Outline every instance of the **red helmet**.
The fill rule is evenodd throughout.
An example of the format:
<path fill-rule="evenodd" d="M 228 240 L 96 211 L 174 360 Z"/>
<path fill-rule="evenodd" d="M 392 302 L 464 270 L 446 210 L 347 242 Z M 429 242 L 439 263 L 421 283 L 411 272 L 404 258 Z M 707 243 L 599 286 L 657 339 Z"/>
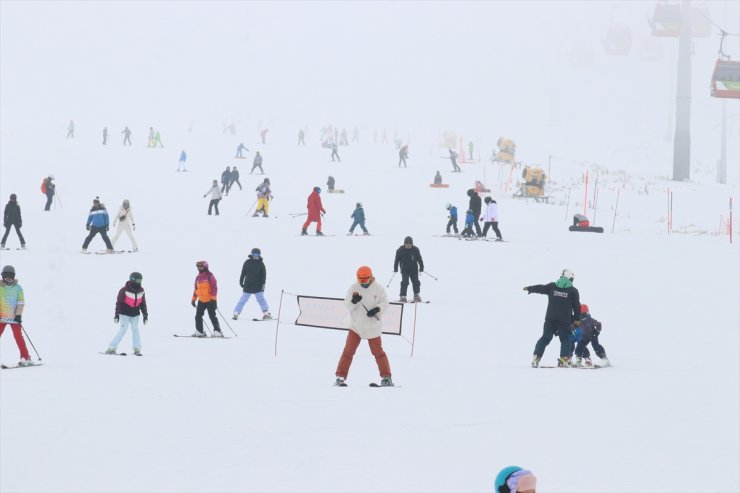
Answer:
<path fill-rule="evenodd" d="M 589 313 L 589 308 L 587 304 L 580 304 L 581 308 L 580 310 L 581 314 L 585 314 Z"/>

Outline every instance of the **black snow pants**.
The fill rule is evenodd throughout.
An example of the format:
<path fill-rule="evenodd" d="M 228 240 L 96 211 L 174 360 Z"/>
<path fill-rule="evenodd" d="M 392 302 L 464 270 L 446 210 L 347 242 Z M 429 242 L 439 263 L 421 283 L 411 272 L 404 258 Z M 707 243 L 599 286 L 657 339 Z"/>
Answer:
<path fill-rule="evenodd" d="M 112 244 L 107 234 L 107 227 L 97 227 L 91 226 L 88 235 L 85 239 L 82 246 L 83 249 L 87 249 L 90 243 L 94 237 L 99 233 L 105 243 L 107 249 L 112 250 L 113 248 Z"/>
<path fill-rule="evenodd" d="M 400 289 L 400 296 L 407 297 L 407 291 L 409 284 L 409 279 L 411 282 L 413 291 L 415 295 L 420 293 L 420 289 L 419 272 L 416 270 L 411 271 L 407 271 L 401 270 L 402 279 Z"/>
<path fill-rule="evenodd" d="M 457 217 L 450 217 L 450 218 L 447 224 L 446 231 L 449 234 L 452 228 L 457 235 L 458 231 L 457 222 Z"/>
<path fill-rule="evenodd" d="M 215 302 L 202 302 L 198 301 L 196 308 L 195 321 L 196 330 L 201 333 L 203 333 L 203 316 L 207 309 L 208 315 L 214 330 L 220 331 L 220 326 L 219 321 L 216 315 L 216 306 Z"/>
<path fill-rule="evenodd" d="M 541 359 L 547 346 L 551 341 L 555 333 L 557 332 L 560 340 L 560 357 L 569 357 L 570 353 L 570 339 L 571 331 L 570 324 L 558 321 L 550 320 L 545 320 L 543 327 L 543 334 L 537 342 L 533 353 Z"/>
<path fill-rule="evenodd" d="M 594 334 L 590 339 L 583 337 L 577 344 L 575 349 L 575 353 L 577 357 L 590 357 L 590 353 L 587 346 L 590 342 L 596 354 L 599 358 L 603 358 L 606 356 L 605 349 L 598 341 L 598 335 Z"/>

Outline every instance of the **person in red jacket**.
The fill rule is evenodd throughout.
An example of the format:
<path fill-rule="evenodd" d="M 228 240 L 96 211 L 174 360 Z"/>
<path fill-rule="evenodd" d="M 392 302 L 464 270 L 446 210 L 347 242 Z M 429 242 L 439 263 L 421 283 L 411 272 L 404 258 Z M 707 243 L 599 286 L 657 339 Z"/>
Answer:
<path fill-rule="evenodd" d="M 321 218 L 326 212 L 323 207 L 320 195 L 321 189 L 318 187 L 314 187 L 313 192 L 308 197 L 307 205 L 308 213 L 307 221 L 303 225 L 301 235 L 307 235 L 307 227 L 313 222 L 317 222 L 316 231 L 316 236 L 323 236 L 321 229 Z"/>

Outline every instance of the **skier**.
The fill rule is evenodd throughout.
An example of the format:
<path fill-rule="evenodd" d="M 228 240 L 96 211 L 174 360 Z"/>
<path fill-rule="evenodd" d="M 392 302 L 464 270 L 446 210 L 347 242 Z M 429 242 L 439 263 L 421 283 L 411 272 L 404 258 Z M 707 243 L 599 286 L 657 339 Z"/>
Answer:
<path fill-rule="evenodd" d="M 224 337 L 221 331 L 219 321 L 216 316 L 217 304 L 217 280 L 209 270 L 208 262 L 204 260 L 196 262 L 196 268 L 199 270 L 194 283 L 194 291 L 191 300 L 191 305 L 196 308 L 195 323 L 196 331 L 191 335 L 195 337 L 206 337 L 203 328 L 203 314 L 208 311 L 209 318 L 213 326 L 213 337 Z M 198 302 L 196 307 L 196 299 Z"/>
<path fill-rule="evenodd" d="M 222 195 L 218 185 L 218 181 L 214 179 L 212 183 L 212 187 L 203 195 L 204 199 L 210 192 L 211 198 L 208 208 L 208 215 L 212 215 L 212 209 L 215 208 L 215 215 L 219 215 L 218 205 L 221 199 L 222 199 Z"/>
<path fill-rule="evenodd" d="M 113 253 L 113 246 L 108 236 L 107 232 L 109 229 L 109 215 L 103 203 L 96 197 L 93 201 L 93 205 L 90 210 L 86 224 L 86 228 L 89 232 L 82 245 L 82 253 L 87 253 L 87 248 L 94 237 L 99 233 L 106 245 L 106 253 Z"/>
<path fill-rule="evenodd" d="M 10 325 L 12 332 L 20 353 L 20 361 L 18 366 L 33 366 L 22 332 L 22 315 L 25 303 L 23 290 L 15 278 L 16 273 L 15 268 L 11 265 L 7 265 L 2 268 L 2 281 L 0 284 L 0 337 L 4 331 L 6 325 Z"/>
<path fill-rule="evenodd" d="M 331 156 L 332 160 L 333 163 L 335 160 L 334 158 L 336 155 L 337 161 L 341 162 L 341 160 L 338 154 L 337 149 L 338 149 L 337 145 L 335 141 L 333 141 L 331 145 L 332 152 Z"/>
<path fill-rule="evenodd" d="M 155 132 L 153 128 L 154 127 L 149 127 L 149 131 L 147 141 L 147 147 L 149 148 L 154 147 L 155 137 Z"/>
<path fill-rule="evenodd" d="M 299 129 L 298 138 L 298 146 L 305 146 L 305 133 L 303 129 Z"/>
<path fill-rule="evenodd" d="M 474 158 L 473 159 L 474 149 L 474 144 L 471 140 L 468 144 L 469 154 L 469 159 L 471 162 Z"/>
<path fill-rule="evenodd" d="M 248 151 L 250 150 L 246 148 L 243 143 L 240 143 L 238 147 L 237 148 L 235 158 L 244 158 L 243 154 L 242 156 L 242 151 L 250 152 Z"/>
<path fill-rule="evenodd" d="M 328 179 L 327 183 L 327 187 L 329 192 L 333 192 L 334 191 L 335 183 L 335 179 L 331 176 L 329 176 Z"/>
<path fill-rule="evenodd" d="M 247 260 L 244 262 L 241 273 L 239 283 L 243 290 L 243 292 L 234 309 L 232 319 L 237 320 L 244 306 L 253 293 L 263 313 L 262 320 L 269 320 L 272 318 L 269 311 L 269 307 L 264 297 L 264 292 L 266 280 L 266 269 L 259 248 L 253 248 Z"/>
<path fill-rule="evenodd" d="M 51 206 L 54 198 L 56 185 L 53 182 L 55 176 L 51 174 L 42 181 L 41 190 L 46 196 L 47 200 L 45 206 L 44 211 L 50 211 Z"/>
<path fill-rule="evenodd" d="M 466 212 L 465 220 L 464 224 L 464 228 L 461 235 L 464 238 L 474 238 L 475 236 L 473 230 L 473 226 L 475 222 L 475 217 L 473 212 L 470 208 Z"/>
<path fill-rule="evenodd" d="M 390 366 L 388 358 L 382 347 L 382 315 L 388 310 L 389 306 L 386 292 L 382 285 L 376 282 L 370 267 L 360 266 L 356 273 L 357 281 L 349 287 L 345 296 L 344 304 L 350 315 L 350 326 L 343 351 L 335 373 L 335 386 L 346 386 L 346 380 L 353 358 L 362 339 L 367 339 L 371 352 L 375 358 L 381 379 L 381 386 L 388 387 L 393 385 Z"/>
<path fill-rule="evenodd" d="M 440 185 L 443 183 L 441 175 L 439 171 L 437 171 L 435 175 L 433 183 L 436 185 Z"/>
<path fill-rule="evenodd" d="M 103 130 L 102 134 L 103 138 L 102 145 L 107 145 L 108 131 L 107 126 L 103 128 Z"/>
<path fill-rule="evenodd" d="M 573 366 L 579 367 L 582 366 L 591 367 L 593 365 L 587 345 L 591 343 L 595 353 L 601 360 L 603 367 L 610 366 L 610 363 L 606 356 L 605 349 L 599 342 L 598 338 L 601 333 L 602 325 L 599 321 L 591 317 L 588 305 L 582 303 L 580 306 L 581 319 L 579 328 L 581 335 L 575 348 L 575 359 Z"/>
<path fill-rule="evenodd" d="M 414 302 L 421 302 L 420 289 L 419 273 L 424 271 L 424 263 L 418 247 L 414 246 L 412 237 L 408 236 L 404 238 L 404 244 L 397 249 L 394 262 L 394 273 L 397 273 L 400 265 L 402 278 L 400 289 L 400 302 L 407 302 L 407 291 L 410 279 L 412 284 L 414 296 Z"/>
<path fill-rule="evenodd" d="M 125 231 L 132 244 L 132 248 L 134 252 L 138 251 L 138 246 L 135 238 L 133 234 L 135 230 L 135 221 L 129 200 L 125 199 L 122 204 L 114 220 L 113 225 L 114 229 L 117 226 L 116 232 L 111 241 L 114 247 L 121 234 Z"/>
<path fill-rule="evenodd" d="M 21 232 L 22 222 L 21 209 L 17 201 L 17 195 L 13 193 L 9 196 L 9 201 L 6 205 L 4 211 L 4 219 L 3 223 L 5 228 L 5 232 L 0 243 L 0 249 L 5 249 L 6 242 L 12 226 L 14 227 L 20 241 L 20 249 L 26 249 L 25 240 Z"/>
<path fill-rule="evenodd" d="M 185 151 L 186 150 L 182 150 L 179 159 L 177 172 L 183 171 L 187 171 L 186 166 L 187 155 Z"/>
<path fill-rule="evenodd" d="M 359 142 L 359 130 L 356 126 L 353 130 L 352 135 L 352 142 Z"/>
<path fill-rule="evenodd" d="M 263 129 L 260 133 L 261 139 L 261 143 L 264 144 L 266 143 L 266 134 L 268 133 L 269 129 Z"/>
<path fill-rule="evenodd" d="M 258 217 L 259 212 L 262 212 L 263 217 L 268 217 L 269 211 L 269 202 L 272 197 L 272 193 L 270 187 L 270 182 L 269 178 L 265 178 L 264 180 L 255 190 L 257 193 L 257 206 L 253 215 L 253 217 Z"/>
<path fill-rule="evenodd" d="M 490 226 L 495 233 L 498 241 L 502 241 L 502 236 L 498 227 L 498 219 L 497 202 L 489 196 L 484 200 L 487 205 L 483 217 L 480 219 L 484 221 L 484 227 L 482 233 L 482 237 L 487 237 L 487 232 Z"/>
<path fill-rule="evenodd" d="M 448 219 L 449 219 L 446 228 L 446 233 L 449 235 L 451 232 L 451 228 L 454 230 L 455 234 L 458 234 L 458 229 L 457 225 L 458 217 L 458 211 L 456 207 L 449 203 L 447 203 L 445 207 L 449 212 Z"/>
<path fill-rule="evenodd" d="M 404 167 L 407 167 L 406 160 L 408 157 L 408 145 L 403 145 L 400 150 L 399 153 L 399 163 L 398 165 L 400 168 L 402 163 Z"/>
<path fill-rule="evenodd" d="M 158 144 L 160 148 L 164 148 L 164 147 L 161 140 L 161 136 L 159 131 L 158 129 L 155 133 L 154 139 L 154 143 L 153 147 L 157 147 L 157 143 Z"/>
<path fill-rule="evenodd" d="M 478 220 L 481 216 L 482 202 L 480 197 L 477 192 L 473 189 L 469 189 L 466 194 L 470 197 L 469 204 L 469 209 L 472 210 L 474 217 L 474 224 L 476 235 L 480 237 L 482 234 Z"/>
<path fill-rule="evenodd" d="M 220 190 L 221 194 L 225 194 L 228 195 L 229 190 L 231 182 L 231 173 L 230 168 L 228 165 L 221 175 L 221 183 L 222 185 Z"/>
<path fill-rule="evenodd" d="M 460 172 L 462 171 L 460 167 L 459 167 L 457 163 L 458 153 L 451 149 L 447 149 L 449 150 L 449 157 L 451 162 L 453 166 L 453 172 Z"/>
<path fill-rule="evenodd" d="M 365 226 L 365 215 L 363 207 L 361 203 L 357 201 L 356 208 L 350 216 L 353 220 L 352 224 L 349 231 L 349 237 L 353 234 L 355 227 L 359 225 L 362 230 L 364 235 L 369 235 L 369 233 Z"/>
<path fill-rule="evenodd" d="M 74 133 L 75 125 L 73 120 L 70 120 L 70 122 L 68 126 L 66 138 L 74 138 Z"/>
<path fill-rule="evenodd" d="M 120 322 L 119 330 L 109 344 L 106 354 L 116 354 L 117 348 L 130 325 L 131 329 L 133 342 L 133 351 L 135 355 L 141 356 L 141 345 L 139 327 L 139 316 L 143 313 L 143 324 L 147 325 L 148 317 L 148 313 L 146 300 L 144 290 L 141 285 L 142 281 L 142 274 L 138 272 L 132 272 L 128 280 L 118 293 L 115 308 L 114 322 L 117 324 Z"/>
<path fill-rule="evenodd" d="M 559 367 L 569 367 L 570 324 L 579 325 L 580 311 L 579 292 L 573 285 L 574 275 L 570 270 L 564 269 L 560 277 L 556 282 L 552 282 L 545 285 L 537 285 L 527 286 L 522 289 L 528 293 L 548 294 L 548 302 L 543 329 L 543 334 L 536 344 L 531 365 L 533 367 L 538 367 L 546 347 L 557 332 L 561 342 L 560 355 L 558 362 Z"/>
<path fill-rule="evenodd" d="M 387 144 L 388 142 L 387 133 L 386 129 L 383 129 L 382 133 L 381 142 L 383 144 Z"/>
<path fill-rule="evenodd" d="M 263 171 L 262 165 L 263 159 L 258 150 L 254 158 L 252 169 L 251 168 L 250 173 L 251 175 L 258 166 L 260 170 L 260 174 L 264 174 L 264 169 Z"/>
<path fill-rule="evenodd" d="M 240 174 L 236 166 L 233 166 L 231 172 L 231 181 L 229 185 L 229 190 L 236 183 L 239 187 L 240 191 L 244 190 L 243 189 L 239 179 Z"/>
<path fill-rule="evenodd" d="M 509 466 L 499 472 L 495 479 L 494 485 L 496 493 L 536 493 L 536 487 L 537 479 L 531 471 L 523 469 L 517 466 Z"/>
<path fill-rule="evenodd" d="M 316 236 L 323 236 L 321 229 L 321 219 L 326 212 L 323 207 L 320 195 L 321 189 L 318 187 L 314 187 L 313 191 L 308 197 L 307 201 L 308 217 L 302 227 L 301 235 L 307 235 L 307 227 L 313 222 L 317 222 L 316 231 Z"/>
<path fill-rule="evenodd" d="M 132 132 L 126 125 L 124 129 L 121 133 L 124 135 L 123 144 L 125 146 L 127 142 L 130 147 L 132 144 L 130 137 L 131 137 Z"/>

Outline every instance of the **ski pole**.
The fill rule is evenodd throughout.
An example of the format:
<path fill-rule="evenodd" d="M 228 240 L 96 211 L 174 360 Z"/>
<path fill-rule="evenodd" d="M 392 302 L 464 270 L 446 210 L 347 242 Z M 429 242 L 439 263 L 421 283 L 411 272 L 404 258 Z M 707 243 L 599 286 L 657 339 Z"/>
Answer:
<path fill-rule="evenodd" d="M 256 204 L 258 200 L 259 199 L 256 199 L 245 214 L 245 217 L 248 216 L 252 209 Z"/>
<path fill-rule="evenodd" d="M 37 356 L 38 360 L 42 362 L 42 359 L 39 354 L 31 340 L 27 332 L 22 324 L 19 324 L 25 336 L 28 340 Z"/>
<path fill-rule="evenodd" d="M 63 208 L 63 206 L 59 193 L 55 191 L 55 196 L 54 194 L 55 199 L 58 199 L 59 203 L 59 207 L 62 208 Z"/>
<path fill-rule="evenodd" d="M 204 326 L 207 330 L 209 336 L 212 336 L 212 332 L 209 325 L 208 324 L 204 318 L 203 320 Z"/>
<path fill-rule="evenodd" d="M 309 214 L 307 212 L 305 213 L 290 213 L 288 214 L 292 217 L 290 218 L 295 218 L 301 216 Z"/>
<path fill-rule="evenodd" d="M 217 311 L 218 313 L 222 318 L 227 326 L 236 337 L 238 337 L 238 335 L 233 329 L 227 321 L 225 317 L 223 315 L 217 307 Z"/>
<path fill-rule="evenodd" d="M 421 271 L 425 274 L 432 278 L 436 281 L 439 280 L 436 277 L 430 274 L 426 271 Z"/>
<path fill-rule="evenodd" d="M 389 279 L 389 283 L 386 285 L 387 289 L 390 285 L 396 274 L 395 270 L 390 280 Z"/>

